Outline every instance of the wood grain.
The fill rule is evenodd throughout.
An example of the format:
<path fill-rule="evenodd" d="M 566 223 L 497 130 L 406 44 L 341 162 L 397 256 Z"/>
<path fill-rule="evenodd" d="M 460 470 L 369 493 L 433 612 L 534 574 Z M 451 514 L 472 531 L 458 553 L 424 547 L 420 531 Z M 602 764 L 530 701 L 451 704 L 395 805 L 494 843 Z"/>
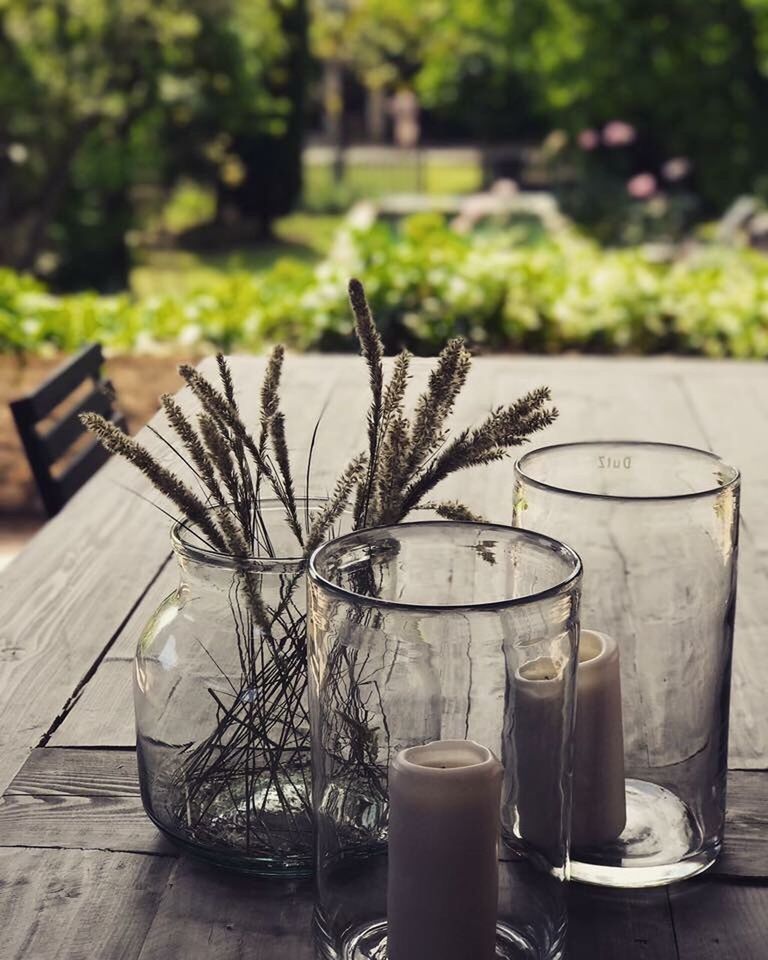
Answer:
<path fill-rule="evenodd" d="M 140 960 L 164 960 L 173 956 L 190 960 L 246 960 L 250 958 L 257 960 L 313 960 L 315 955 L 310 934 L 312 903 L 312 885 L 283 884 L 256 880 L 216 870 L 183 857 L 179 861 L 162 898 L 140 954 Z"/>
<path fill-rule="evenodd" d="M 136 741 L 133 698 L 133 662 L 127 659 L 105 659 L 82 692 L 77 702 L 50 739 L 50 745 L 60 747 L 96 746 L 101 747 L 135 747 Z"/>
<path fill-rule="evenodd" d="M 46 797 L 77 796 L 92 797 L 139 797 L 139 789 L 135 751 L 58 749 L 47 747 L 34 750 L 22 769 L 5 792 L 6 797 L 23 796 Z"/>
<path fill-rule="evenodd" d="M 0 807 L 0 847 L 65 848 L 141 853 L 176 857 L 176 850 L 157 830 L 146 816 L 139 797 L 120 797 L 67 795 L 63 796 L 7 796 Z"/>
<path fill-rule="evenodd" d="M 140 802 L 135 753 L 131 750 L 46 748 L 36 749 L 6 792 L 4 802 L 0 807 L 0 845 L 72 846 L 168 853 L 173 849 L 167 844 L 160 849 L 152 844 L 159 835 L 144 813 Z M 768 876 L 768 807 L 765 802 L 768 774 L 732 771 L 729 779 L 727 824 L 724 851 L 711 871 L 725 877 L 762 879 Z"/>
<path fill-rule="evenodd" d="M 678 948 L 679 960 L 764 960 L 768 953 L 768 887 L 739 883 L 714 883 L 709 880 L 696 880 L 670 888 L 669 895 Z"/>
<path fill-rule="evenodd" d="M 0 846 L 66 848 L 135 852 L 176 857 L 176 849 L 160 833 L 147 817 L 140 798 L 135 753 L 126 751 L 65 750 L 47 747 L 35 749 L 22 770 L 9 787 L 0 806 Z"/>
<path fill-rule="evenodd" d="M 568 911 L 569 915 L 568 948 L 568 960 L 674 960 L 678 960 L 671 915 L 666 890 L 634 891 L 612 891 L 572 884 L 568 890 Z"/>
<path fill-rule="evenodd" d="M 34 850 L 0 849 L 0 873 L 3 883 L 0 893 L 0 927 L 3 932 L 0 953 L 4 960 L 132 960 L 138 955 L 174 863 L 168 858 L 74 850 Z M 172 952 L 166 956 L 183 956 Z"/>
<path fill-rule="evenodd" d="M 29 751 L 49 729 L 90 668 L 121 627 L 137 599 L 158 568 L 158 557 L 164 547 L 166 532 L 158 528 L 150 504 L 116 504 L 112 497 L 89 496 L 89 483 L 67 509 L 47 525 L 0 580 L 0 790 L 4 788 L 25 760 Z M 121 465 L 110 463 L 91 483 L 100 486 L 122 477 Z M 124 563 L 133 575 L 126 577 Z M 98 601 L 108 595 L 109 603 Z M 84 510 L 75 509 L 81 501 Z"/>
<path fill-rule="evenodd" d="M 728 780 L 726 826 L 723 852 L 712 869 L 712 873 L 734 878 L 743 877 L 758 879 L 768 879 L 768 773 L 752 771 L 730 771 Z"/>
<path fill-rule="evenodd" d="M 169 553 L 160 572 L 139 603 L 121 631 L 105 657 L 105 661 L 118 660 L 132 660 L 141 634 L 151 616 L 160 604 L 179 585 L 179 570 L 173 555 Z"/>

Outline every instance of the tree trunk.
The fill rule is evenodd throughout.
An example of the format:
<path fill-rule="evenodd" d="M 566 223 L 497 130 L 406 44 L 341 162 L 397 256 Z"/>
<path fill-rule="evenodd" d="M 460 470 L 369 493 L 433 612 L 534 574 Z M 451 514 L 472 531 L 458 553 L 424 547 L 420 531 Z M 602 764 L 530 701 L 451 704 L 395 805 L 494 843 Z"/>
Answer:
<path fill-rule="evenodd" d="M 345 173 L 345 154 L 344 79 L 343 65 L 337 60 L 329 60 L 324 63 L 323 92 L 325 131 L 333 149 L 332 170 L 334 183 L 338 185 L 343 181 Z"/>
<path fill-rule="evenodd" d="M 226 222 L 228 211 L 234 211 L 235 218 L 255 224 L 259 237 L 270 236 L 272 220 L 289 212 L 301 194 L 303 138 L 305 122 L 305 96 L 308 67 L 308 18 L 306 0 L 278 4 L 281 30 L 288 42 L 288 50 L 278 70 L 271 72 L 282 79 L 270 83 L 269 91 L 273 96 L 291 104 L 283 133 L 279 135 L 257 132 L 243 131 L 233 137 L 232 148 L 244 165 L 246 173 L 244 180 L 234 188 L 219 183 L 217 219 Z"/>
<path fill-rule="evenodd" d="M 367 87 L 366 108 L 366 121 L 368 137 L 372 143 L 384 143 L 386 135 L 387 108 L 385 90 L 379 85 Z"/>

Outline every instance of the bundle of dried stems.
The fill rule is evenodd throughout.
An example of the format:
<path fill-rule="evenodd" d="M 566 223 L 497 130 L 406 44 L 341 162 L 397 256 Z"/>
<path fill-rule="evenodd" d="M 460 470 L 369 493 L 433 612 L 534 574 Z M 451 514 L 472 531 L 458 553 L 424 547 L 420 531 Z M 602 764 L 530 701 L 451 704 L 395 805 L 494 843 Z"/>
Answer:
<path fill-rule="evenodd" d="M 161 400 L 174 441 L 150 428 L 192 473 L 192 483 L 185 483 L 141 444 L 95 413 L 81 418 L 108 449 L 132 462 L 168 500 L 187 530 L 203 547 L 243 562 L 230 595 L 242 676 L 226 678 L 233 691 L 230 703 L 217 702 L 217 727 L 205 741 L 189 749 L 179 769 L 179 814 L 195 837 L 206 837 L 205 815 L 215 799 L 241 781 L 246 799 L 241 841 L 246 851 L 274 846 L 274 821 L 269 836 L 264 832 L 263 809 L 250 809 L 254 784 L 267 782 L 260 796 L 274 794 L 287 819 L 283 848 L 302 854 L 308 850 L 311 834 L 311 804 L 306 769 L 295 759 L 309 750 L 306 696 L 306 622 L 295 594 L 301 588 L 299 573 L 281 583 L 278 601 L 266 600 L 247 564 L 248 558 L 277 556 L 264 511 L 265 500 L 278 500 L 296 544 L 296 556 L 305 559 L 333 531 L 341 515 L 351 510 L 354 529 L 399 522 L 415 509 L 431 508 L 446 519 L 478 520 L 463 503 L 428 499 L 435 487 L 453 472 L 499 460 L 557 417 L 547 387 L 535 390 L 510 405 L 497 407 L 477 426 L 452 434 L 447 424 L 470 370 L 471 356 L 460 339 L 451 340 L 438 357 L 425 389 L 409 414 L 405 405 L 411 357 L 406 350 L 396 357 L 392 373 L 385 384 L 382 344 L 360 281 L 351 280 L 349 290 L 357 337 L 369 373 L 371 400 L 367 416 L 367 447 L 346 466 L 321 508 L 310 511 L 309 490 L 298 498 L 279 395 L 284 353 L 282 346 L 273 348 L 261 389 L 258 429 L 253 433 L 240 414 L 231 371 L 223 355 L 217 356 L 219 384 L 212 383 L 189 365 L 179 371 L 202 408 L 193 420 L 170 395 Z M 347 731 L 347 745 L 364 760 L 371 742 L 359 693 L 339 676 L 339 689 L 348 704 L 346 715 L 360 735 Z M 348 663 L 334 667 L 355 677 Z M 306 471 L 307 489 L 311 478 L 311 450 Z M 279 657 L 280 669 L 269 668 Z"/>

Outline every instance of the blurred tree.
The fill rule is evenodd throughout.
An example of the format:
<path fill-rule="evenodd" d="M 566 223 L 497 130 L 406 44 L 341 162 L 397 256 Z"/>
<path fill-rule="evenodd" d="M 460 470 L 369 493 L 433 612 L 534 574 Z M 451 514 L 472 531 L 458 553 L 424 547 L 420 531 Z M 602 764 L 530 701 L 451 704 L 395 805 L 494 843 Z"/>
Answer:
<path fill-rule="evenodd" d="M 252 226 L 258 238 L 270 234 L 272 221 L 290 211 L 302 188 L 302 156 L 308 64 L 308 20 L 306 0 L 272 0 L 266 3 L 240 0 L 227 27 L 237 39 L 236 56 L 230 62 L 230 78 L 212 103 L 219 111 L 218 123 L 225 136 L 229 166 L 226 161 L 218 178 L 218 210 L 221 220 L 237 218 Z M 219 76 L 223 77 L 226 63 L 221 63 Z M 261 59 L 261 70 L 253 69 Z"/>
<path fill-rule="evenodd" d="M 176 64 L 172 91 L 168 88 L 169 138 L 166 146 L 172 179 L 184 173 L 209 182 L 216 188 L 218 221 L 230 227 L 237 221 L 240 236 L 261 237 L 268 233 L 273 219 L 289 211 L 300 193 L 302 177 L 301 156 L 303 139 L 308 58 L 306 0 L 198 0 L 200 29 L 184 56 L 184 62 Z"/>
<path fill-rule="evenodd" d="M 62 286 L 118 287 L 125 284 L 128 261 L 126 236 L 133 223 L 132 189 L 139 183 L 168 183 L 185 171 L 209 177 L 230 202 L 263 225 L 290 206 L 299 189 L 306 25 L 303 19 L 303 0 L 131 0 L 130 4 L 105 0 L 0 0 L 0 262 L 49 274 Z"/>
<path fill-rule="evenodd" d="M 752 188 L 761 175 L 768 182 L 768 127 L 763 120 L 768 96 L 768 0 L 425 0 L 417 4 L 404 0 L 314 0 L 313 49 L 323 63 L 343 66 L 372 91 L 411 85 L 429 111 L 431 128 L 449 136 L 468 135 L 480 140 L 527 137 L 557 126 L 576 136 L 584 128 L 601 128 L 615 119 L 629 122 L 637 131 L 632 172 L 659 168 L 671 157 L 686 157 L 692 164 L 692 183 L 711 210 L 722 209 L 736 194 Z M 339 112 L 338 96 L 331 106 Z"/>
<path fill-rule="evenodd" d="M 443 11 L 423 36 L 423 56 L 416 78 L 416 87 L 425 106 L 430 109 L 434 125 L 452 136 L 468 136 L 480 141 L 528 139 L 544 130 L 542 114 L 532 110 L 533 93 L 525 69 L 517 55 L 523 41 L 515 35 L 513 15 L 517 0 L 444 0 Z"/>
<path fill-rule="evenodd" d="M 312 50 L 332 74 L 341 67 L 349 71 L 364 85 L 373 101 L 372 118 L 379 124 L 379 106 L 384 91 L 390 93 L 402 86 L 414 89 L 423 105 L 430 109 L 433 122 L 448 135 L 489 139 L 518 136 L 536 127 L 530 108 L 530 97 L 513 56 L 512 11 L 515 0 L 429 0 L 416 4 L 408 0 L 313 0 Z M 342 107 L 338 82 L 331 85 L 325 111 L 332 116 L 331 128 L 340 126 Z"/>
<path fill-rule="evenodd" d="M 712 209 L 721 208 L 753 185 L 756 177 L 768 169 L 768 127 L 764 121 L 768 98 L 768 0 L 543 0 L 515 0 L 510 36 L 516 36 L 515 60 L 532 80 L 540 108 L 557 124 L 577 135 L 580 129 L 600 127 L 613 120 L 627 121 L 637 129 L 637 149 L 646 169 L 676 155 L 691 160 L 695 187 Z"/>
<path fill-rule="evenodd" d="M 3 188 L 0 197 L 0 223 L 3 237 L 2 260 L 23 270 L 56 271 L 65 284 L 87 278 L 104 286 L 123 283 L 127 262 L 125 231 L 130 219 L 129 191 L 134 165 L 132 130 L 158 102 L 159 83 L 167 52 L 193 35 L 198 23 L 181 0 L 158 4 L 150 0 L 137 0 L 129 5 L 117 5 L 105 0 L 0 0 L 0 158 Z"/>

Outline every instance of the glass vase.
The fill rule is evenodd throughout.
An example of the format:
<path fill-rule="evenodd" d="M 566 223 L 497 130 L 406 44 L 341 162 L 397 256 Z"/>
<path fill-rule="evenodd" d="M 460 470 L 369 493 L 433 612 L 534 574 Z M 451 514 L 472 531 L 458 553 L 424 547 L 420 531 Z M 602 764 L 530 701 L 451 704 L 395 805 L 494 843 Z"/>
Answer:
<path fill-rule="evenodd" d="M 566 924 L 561 886 L 567 870 L 571 736 L 581 562 L 571 550 L 546 537 L 485 523 L 423 522 L 356 532 L 322 546 L 310 560 L 309 603 L 310 704 L 313 733 L 313 787 L 317 840 L 315 933 L 320 955 L 335 960 L 381 960 L 387 956 L 387 890 L 390 769 L 411 747 L 472 741 L 472 750 L 489 750 L 503 762 L 500 812 L 501 836 L 495 957 L 562 957 Z M 450 856 L 457 838 L 445 834 L 438 859 L 460 873 L 463 864 Z M 442 823 L 436 811 L 425 823 Z"/>
<path fill-rule="evenodd" d="M 180 573 L 179 587 L 158 607 L 141 636 L 136 653 L 134 690 L 140 787 L 146 812 L 161 830 L 190 853 L 220 865 L 266 877 L 306 877 L 313 872 L 310 742 L 307 692 L 304 560 L 279 503 L 263 502 L 261 509 L 261 542 L 271 547 L 246 560 L 206 550 L 195 532 L 177 523 L 171 538 Z M 324 501 L 299 501 L 297 514 L 306 525 Z"/>
<path fill-rule="evenodd" d="M 612 668 L 604 656 L 603 682 L 614 686 L 613 728 L 623 729 L 613 769 L 623 765 L 624 793 L 618 813 L 610 782 L 597 783 L 605 767 L 595 763 L 594 750 L 613 750 L 599 727 L 602 721 L 589 698 L 594 691 L 589 663 L 580 664 L 577 688 L 577 738 L 583 725 L 583 743 L 577 743 L 574 761 L 572 877 L 608 886 L 637 887 L 657 885 L 691 876 L 711 866 L 721 848 L 725 811 L 729 700 L 736 580 L 739 497 L 739 473 L 711 453 L 667 444 L 620 442 L 556 445 L 527 453 L 516 465 L 514 524 L 561 538 L 579 552 L 585 568 L 581 622 L 588 631 L 586 644 L 597 653 L 605 642 L 614 647 Z M 582 726 L 582 667 L 585 692 Z"/>

